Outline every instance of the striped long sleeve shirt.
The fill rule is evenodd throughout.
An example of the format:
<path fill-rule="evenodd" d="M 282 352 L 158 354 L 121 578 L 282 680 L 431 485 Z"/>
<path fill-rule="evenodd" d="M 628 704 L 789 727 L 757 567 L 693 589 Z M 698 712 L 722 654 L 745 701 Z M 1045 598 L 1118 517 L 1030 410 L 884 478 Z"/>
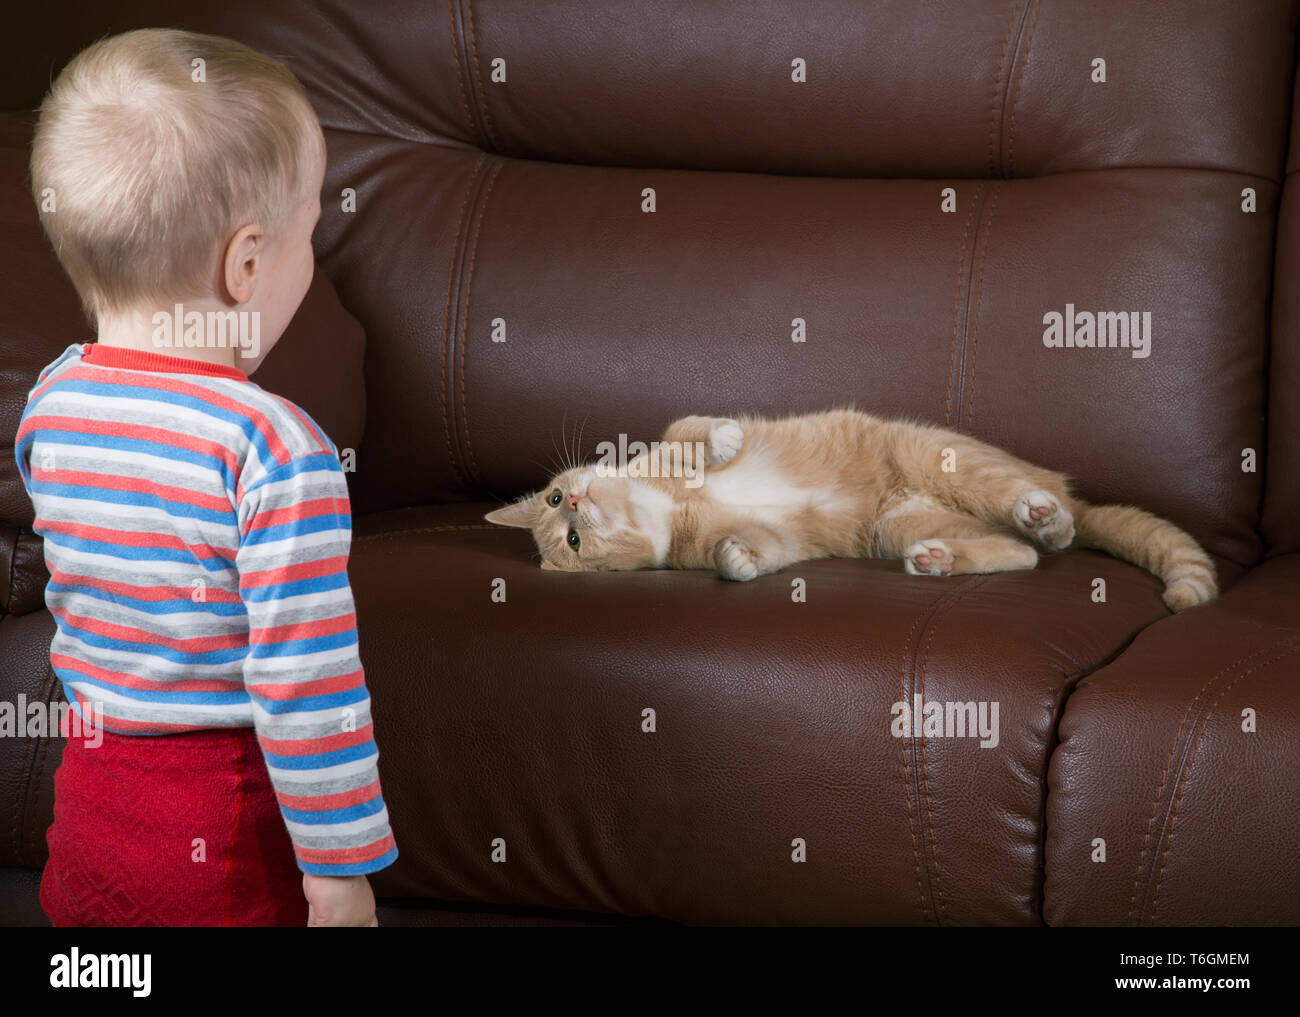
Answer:
<path fill-rule="evenodd" d="M 14 451 L 51 572 L 45 600 L 56 622 L 50 661 L 76 714 L 113 732 L 144 735 L 254 726 L 302 872 L 332 876 L 364 874 L 385 868 L 398 856 L 379 782 L 369 697 L 359 656 L 353 597 L 346 572 L 351 533 L 349 496 L 335 446 L 302 409 L 256 386 L 241 370 L 158 353 L 76 343 L 42 371 L 22 415 Z"/>

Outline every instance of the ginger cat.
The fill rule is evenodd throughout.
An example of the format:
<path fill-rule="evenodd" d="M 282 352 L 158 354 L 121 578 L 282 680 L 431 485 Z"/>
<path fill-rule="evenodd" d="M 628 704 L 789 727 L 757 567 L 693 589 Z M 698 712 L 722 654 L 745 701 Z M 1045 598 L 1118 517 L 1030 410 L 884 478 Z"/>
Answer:
<path fill-rule="evenodd" d="M 944 576 L 1034 568 L 1040 554 L 1073 546 L 1095 547 L 1150 571 L 1165 582 L 1164 601 L 1175 612 L 1208 601 L 1218 593 L 1214 565 L 1192 537 L 1168 522 L 1131 506 L 1091 506 L 1070 494 L 1065 476 L 1034 466 L 977 439 L 937 427 L 879 419 L 854 410 L 835 410 L 781 419 L 686 417 L 671 423 L 660 442 L 624 464 L 571 467 L 558 475 L 542 490 L 485 515 L 489 522 L 532 530 L 546 569 L 577 571 L 651 568 L 716 569 L 723 578 L 745 582 L 804 560 L 827 557 L 901 558 L 908 574 Z M 952 470 L 941 469 L 947 455 Z"/>

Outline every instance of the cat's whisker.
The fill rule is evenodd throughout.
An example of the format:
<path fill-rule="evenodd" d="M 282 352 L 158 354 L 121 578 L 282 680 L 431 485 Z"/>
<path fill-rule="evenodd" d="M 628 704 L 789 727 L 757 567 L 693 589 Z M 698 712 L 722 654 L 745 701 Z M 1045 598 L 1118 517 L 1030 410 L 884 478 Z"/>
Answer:
<path fill-rule="evenodd" d="M 577 467 L 580 450 L 576 440 L 576 430 L 574 443 L 571 447 L 566 434 L 566 438 L 565 445 L 568 458 L 569 466 L 572 469 Z"/>
<path fill-rule="evenodd" d="M 554 464 L 549 464 L 536 460 L 530 460 L 531 463 L 544 473 L 547 480 L 556 475 L 558 471 L 554 470 Z"/>
<path fill-rule="evenodd" d="M 569 464 L 570 458 L 569 454 L 566 429 L 567 419 L 567 407 L 562 414 L 561 430 L 560 434 L 562 449 L 562 458 L 566 465 L 566 469 L 570 468 Z"/>
<path fill-rule="evenodd" d="M 589 411 L 584 417 L 578 432 L 575 444 L 575 450 L 577 458 L 581 459 L 582 449 L 582 441 L 585 430 L 585 426 L 590 416 Z"/>
<path fill-rule="evenodd" d="M 567 448 L 562 451 L 556 444 L 556 439 L 552 432 L 552 442 L 556 455 L 555 466 L 552 475 L 556 475 L 566 472 L 573 467 L 567 452 Z"/>

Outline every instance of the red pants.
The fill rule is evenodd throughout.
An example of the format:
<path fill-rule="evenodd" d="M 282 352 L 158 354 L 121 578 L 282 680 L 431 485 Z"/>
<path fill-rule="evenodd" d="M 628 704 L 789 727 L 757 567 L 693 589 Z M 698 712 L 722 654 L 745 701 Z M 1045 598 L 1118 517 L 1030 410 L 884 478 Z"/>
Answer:
<path fill-rule="evenodd" d="M 54 821 L 47 834 L 50 856 L 41 881 L 40 902 L 54 926 L 191 926 L 306 925 L 308 911 L 299 870 L 253 728 L 239 728 L 166 735 L 121 735 L 101 730 L 92 736 L 68 738 L 55 778 Z M 101 732 L 102 745 L 87 746 Z"/>

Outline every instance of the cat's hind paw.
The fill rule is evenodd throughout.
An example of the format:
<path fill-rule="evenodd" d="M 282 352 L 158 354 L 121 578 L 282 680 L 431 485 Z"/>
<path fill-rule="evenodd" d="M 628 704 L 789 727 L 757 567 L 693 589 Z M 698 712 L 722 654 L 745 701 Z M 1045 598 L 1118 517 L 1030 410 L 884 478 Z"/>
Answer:
<path fill-rule="evenodd" d="M 711 422 L 709 434 L 709 450 L 710 460 L 716 465 L 723 465 L 733 460 L 743 446 L 744 434 L 737 420 L 726 418 L 716 418 Z"/>
<path fill-rule="evenodd" d="M 1045 490 L 1037 489 L 1023 493 L 1013 505 L 1013 516 L 1018 527 L 1040 545 L 1053 550 L 1059 550 L 1068 546 L 1074 537 L 1074 523 L 1072 514 L 1060 504 L 1058 499 Z"/>
<path fill-rule="evenodd" d="M 719 541 L 714 550 L 714 562 L 721 576 L 726 579 L 736 581 L 749 581 L 757 577 L 759 573 L 757 554 L 740 538 L 733 536 L 728 536 Z"/>
<path fill-rule="evenodd" d="M 946 576 L 952 573 L 955 562 L 955 554 L 943 541 L 935 539 L 914 542 L 903 553 L 905 570 L 912 575 Z"/>

